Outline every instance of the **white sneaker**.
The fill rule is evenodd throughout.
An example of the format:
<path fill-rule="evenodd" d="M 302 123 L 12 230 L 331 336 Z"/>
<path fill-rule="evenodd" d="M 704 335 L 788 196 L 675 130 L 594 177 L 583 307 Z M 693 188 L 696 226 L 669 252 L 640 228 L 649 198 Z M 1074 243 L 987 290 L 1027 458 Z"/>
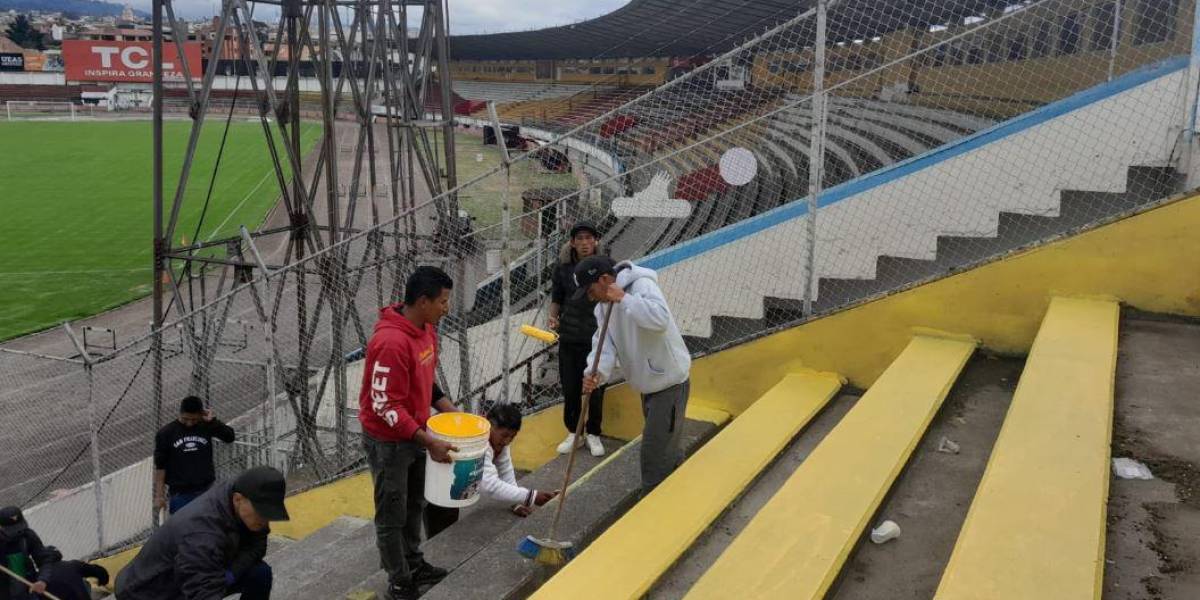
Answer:
<path fill-rule="evenodd" d="M 588 434 L 586 437 L 586 443 L 592 456 L 597 457 L 603 456 L 605 453 L 605 449 L 599 436 Z"/>
<path fill-rule="evenodd" d="M 566 437 L 557 447 L 557 452 L 560 454 L 566 454 L 570 452 L 573 446 L 582 446 L 582 440 L 576 440 L 575 434 L 571 433 L 566 436 Z"/>

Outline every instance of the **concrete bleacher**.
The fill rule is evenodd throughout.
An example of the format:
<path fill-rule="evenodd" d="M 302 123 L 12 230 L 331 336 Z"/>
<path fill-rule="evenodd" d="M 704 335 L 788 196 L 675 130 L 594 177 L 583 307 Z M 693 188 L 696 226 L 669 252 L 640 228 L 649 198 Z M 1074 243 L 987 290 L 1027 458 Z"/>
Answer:
<path fill-rule="evenodd" d="M 1131 361 L 1151 348 L 1117 337 L 1128 322 L 1105 292 L 1119 295 L 1131 304 L 1194 312 L 1183 296 L 1193 285 L 1157 276 L 1164 269 L 1192 269 L 1200 260 L 1192 230 L 1200 218 L 1200 198 L 1190 197 L 1048 246 L 802 326 L 695 361 L 688 427 L 689 459 L 653 492 L 638 499 L 637 441 L 608 440 L 610 455 L 601 460 L 583 457 L 563 531 L 583 552 L 557 573 L 518 557 L 514 544 L 527 534 L 544 535 L 551 510 L 521 521 L 496 504 L 481 504 L 451 529 L 423 545 L 430 562 L 455 569 L 448 579 L 427 592 L 426 598 L 825 598 L 898 597 L 1055 599 L 1098 597 L 1107 571 L 1130 571 L 1104 547 L 1105 531 L 1136 524 L 1103 518 L 1109 487 L 1109 432 L 1127 419 L 1153 424 L 1139 435 L 1158 442 L 1161 456 L 1187 451 L 1199 414 L 1191 408 L 1188 381 L 1196 381 L 1197 325 L 1162 317 L 1156 328 L 1185 336 L 1192 349 L 1168 349 L 1191 367 Z M 377 567 L 372 528 L 360 511 L 337 519 L 346 505 L 312 491 L 289 500 L 289 508 L 308 525 L 276 532 L 297 536 L 269 555 L 281 597 L 327 599 L 380 597 L 384 579 Z M 606 400 L 606 421 L 613 432 L 637 428 L 638 398 L 617 387 Z M 887 517 L 903 527 L 901 539 L 879 546 L 863 542 L 868 529 Z M 541 486 L 561 476 L 561 456 L 529 474 L 526 483 Z M 532 415 L 523 435 L 536 435 L 546 418 L 558 429 L 560 414 Z M 947 435 L 961 444 L 961 455 L 937 451 Z M 358 475 L 358 503 L 369 506 L 369 485 Z M 1157 500 L 1160 506 L 1195 514 L 1185 502 Z M 1122 348 L 1126 384 L 1113 385 Z M 1157 386 L 1151 394 L 1129 382 L 1138 377 Z M 1077 294 L 1045 300 L 1054 288 Z M 1189 536 L 1196 528 L 1185 523 L 1174 535 Z M 843 389 L 842 376 L 865 393 Z M 1028 358 L 997 358 L 996 350 Z M 1101 252 L 1118 244 L 1126 252 Z"/>
<path fill-rule="evenodd" d="M 602 91 L 609 90 L 610 86 L 598 86 L 571 84 L 543 83 L 507 83 L 461 80 L 455 80 L 452 84 L 454 92 L 463 98 L 469 100 L 491 101 L 502 104 L 542 99 L 554 99 L 572 96 L 595 90 Z"/>
<path fill-rule="evenodd" d="M 609 234 L 609 242 L 618 258 L 642 256 L 751 217 L 808 194 L 807 155 L 812 127 L 809 105 L 796 96 L 787 96 L 779 102 L 796 107 L 779 111 L 758 127 L 736 132 L 687 151 L 684 155 L 704 155 L 709 164 L 715 164 L 724 150 L 736 146 L 750 149 L 758 159 L 757 194 L 743 190 L 731 190 L 698 203 L 691 217 L 680 222 L 635 227 L 620 221 Z M 825 185 L 830 186 L 894 164 L 994 124 L 989 120 L 949 111 L 867 99 L 831 97 Z M 738 113 L 730 108 L 739 104 L 727 101 L 721 114 L 696 114 L 689 118 L 702 123 L 721 123 Z M 633 141 L 671 139 L 681 146 L 687 144 L 687 137 L 674 136 L 655 129 L 644 132 Z M 677 112 L 663 108 L 649 108 L 644 116 L 654 116 L 660 123 L 664 117 L 676 119 Z M 712 209 L 701 208 L 707 203 L 720 206 Z M 674 130 L 687 130 L 682 125 Z"/>
<path fill-rule="evenodd" d="M 7 101 L 54 101 L 61 102 L 68 101 L 78 103 L 81 99 L 81 86 L 77 85 L 0 85 L 0 103 Z"/>
<path fill-rule="evenodd" d="M 1078 598 L 1097 597 L 1104 570 L 1106 501 L 1108 494 L 1109 447 L 1114 408 L 1114 378 L 1117 360 L 1119 306 L 1113 301 L 1055 298 L 1035 340 L 1005 422 L 938 589 L 937 599 L 965 598 L 986 589 L 994 597 L 1033 597 Z"/>

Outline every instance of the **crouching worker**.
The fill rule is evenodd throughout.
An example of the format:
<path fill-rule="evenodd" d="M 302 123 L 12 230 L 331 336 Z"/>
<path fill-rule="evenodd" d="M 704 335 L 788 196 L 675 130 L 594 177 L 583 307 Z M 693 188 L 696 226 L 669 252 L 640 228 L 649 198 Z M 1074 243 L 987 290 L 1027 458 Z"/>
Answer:
<path fill-rule="evenodd" d="M 522 423 L 522 414 L 517 406 L 510 404 L 497 404 L 488 413 L 487 417 L 491 425 L 488 447 L 485 451 L 483 472 L 480 483 L 480 490 L 498 501 L 510 503 L 512 512 L 522 517 L 530 515 L 533 509 L 544 505 L 558 495 L 558 491 L 548 492 L 526 488 L 517 484 L 509 447 L 519 433 Z M 426 510 L 426 525 L 430 539 L 456 522 L 459 515 L 459 509 L 431 505 Z"/>
<path fill-rule="evenodd" d="M 290 519 L 284 504 L 287 484 L 281 472 L 269 467 L 261 466 L 247 470 L 235 479 L 218 483 L 180 511 L 153 534 L 135 558 L 117 577 L 116 596 L 119 600 L 219 600 L 230 594 L 240 593 L 243 600 L 264 600 L 270 597 L 272 578 L 270 567 L 262 560 L 266 553 L 270 522 Z"/>
<path fill-rule="evenodd" d="M 35 531 L 29 527 L 19 507 L 15 506 L 0 508 L 0 564 L 19 577 L 29 581 L 37 581 L 41 570 L 52 561 L 52 552 L 44 544 Z M 0 600 L 22 600 L 29 598 L 30 588 L 6 573 L 0 571 Z M 33 591 L 44 591 L 44 584 L 39 584 Z"/>
<path fill-rule="evenodd" d="M 64 561 L 61 552 L 52 545 L 45 548 L 49 554 L 48 562 L 40 567 L 38 580 L 30 590 L 38 598 L 44 595 L 52 595 L 62 600 L 92 600 L 91 586 L 85 578 L 94 578 L 99 586 L 107 586 L 110 576 L 104 567 L 76 560 Z"/>
<path fill-rule="evenodd" d="M 517 406 L 510 404 L 498 404 L 489 411 L 488 416 L 491 426 L 489 445 L 485 453 L 484 469 L 480 486 L 483 492 L 500 501 L 513 503 L 512 511 L 521 516 L 528 516 L 534 507 L 542 506 L 558 495 L 558 491 L 549 492 L 530 489 L 519 486 L 516 481 L 514 468 L 509 447 L 519 433 L 522 423 L 522 414 Z"/>

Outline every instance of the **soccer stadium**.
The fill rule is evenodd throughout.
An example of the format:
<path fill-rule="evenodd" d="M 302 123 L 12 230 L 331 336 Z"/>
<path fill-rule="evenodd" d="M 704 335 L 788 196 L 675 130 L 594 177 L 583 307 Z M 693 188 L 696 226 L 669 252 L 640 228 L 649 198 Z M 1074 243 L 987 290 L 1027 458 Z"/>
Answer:
<path fill-rule="evenodd" d="M 530 29 L 515 14 L 569 14 L 524 0 L 472 4 L 439 0 L 216 0 L 197 18 L 186 0 L 145 0 L 146 12 L 93 1 L 96 17 L 52 4 L 0 13 L 0 559 L 0 599 L 467 599 L 1192 600 L 1200 595 L 1200 7 L 1195 0 L 615 0 Z"/>

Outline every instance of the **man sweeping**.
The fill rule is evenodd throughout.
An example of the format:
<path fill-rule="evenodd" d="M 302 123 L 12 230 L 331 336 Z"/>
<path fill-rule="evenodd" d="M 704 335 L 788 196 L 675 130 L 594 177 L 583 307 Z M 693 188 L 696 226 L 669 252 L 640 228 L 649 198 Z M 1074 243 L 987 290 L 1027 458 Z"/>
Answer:
<path fill-rule="evenodd" d="M 645 420 L 641 450 L 642 483 L 643 493 L 647 493 L 664 480 L 682 461 L 682 431 L 689 391 L 690 356 L 660 288 L 655 271 L 627 262 L 615 263 L 610 257 L 594 256 L 581 261 L 574 270 L 580 293 L 597 302 L 596 317 L 598 322 L 604 319 L 605 304 L 612 303 L 611 320 L 596 372 L 588 373 L 584 379 L 583 393 L 588 393 L 607 382 L 619 363 L 629 385 L 641 394 Z M 599 338 L 599 331 L 593 338 L 588 364 L 592 365 Z"/>

